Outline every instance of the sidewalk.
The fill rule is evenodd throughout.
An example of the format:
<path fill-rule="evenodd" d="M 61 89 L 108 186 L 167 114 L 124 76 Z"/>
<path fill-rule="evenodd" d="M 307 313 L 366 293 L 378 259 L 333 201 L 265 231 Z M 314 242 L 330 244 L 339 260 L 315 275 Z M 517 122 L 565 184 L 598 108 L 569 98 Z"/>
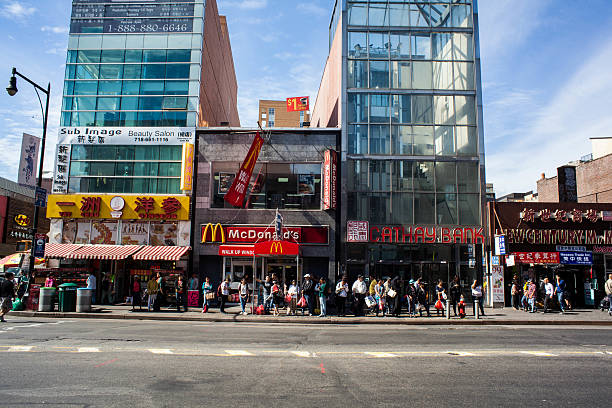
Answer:
<path fill-rule="evenodd" d="M 9 316 L 60 318 L 86 318 L 109 319 L 189 321 L 222 322 L 277 323 L 308 324 L 391 324 L 414 325 L 589 325 L 612 326 L 612 317 L 598 309 L 584 309 L 574 310 L 562 315 L 558 313 L 528 313 L 508 308 L 501 308 L 497 309 L 485 308 L 486 315 L 477 320 L 470 315 L 463 319 L 453 317 L 449 320 L 443 317 L 426 317 L 410 318 L 405 314 L 398 318 L 369 316 L 363 317 L 342 317 L 332 316 L 323 318 L 306 316 L 287 316 L 283 313 L 279 316 L 275 317 L 271 315 L 251 315 L 243 316 L 239 314 L 240 310 L 239 306 L 226 307 L 228 314 L 222 314 L 216 308 L 203 315 L 200 309 L 191 308 L 189 312 L 177 313 L 175 309 L 162 308 L 161 312 L 148 312 L 144 309 L 141 311 L 131 312 L 131 306 L 100 306 L 96 305 L 91 313 L 72 313 L 23 311 L 19 312 L 11 311 Z M 470 306 L 468 313 L 473 312 Z"/>

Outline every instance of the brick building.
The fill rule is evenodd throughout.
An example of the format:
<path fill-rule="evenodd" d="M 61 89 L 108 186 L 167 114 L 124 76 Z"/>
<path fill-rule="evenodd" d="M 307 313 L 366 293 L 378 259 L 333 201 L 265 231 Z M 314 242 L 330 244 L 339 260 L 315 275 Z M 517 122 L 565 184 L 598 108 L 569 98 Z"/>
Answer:
<path fill-rule="evenodd" d="M 280 128 L 289 127 L 300 128 L 309 126 L 310 118 L 310 113 L 302 111 L 287 112 L 287 101 L 267 100 L 259 100 L 259 116 L 258 120 L 262 127 L 276 127 Z"/>

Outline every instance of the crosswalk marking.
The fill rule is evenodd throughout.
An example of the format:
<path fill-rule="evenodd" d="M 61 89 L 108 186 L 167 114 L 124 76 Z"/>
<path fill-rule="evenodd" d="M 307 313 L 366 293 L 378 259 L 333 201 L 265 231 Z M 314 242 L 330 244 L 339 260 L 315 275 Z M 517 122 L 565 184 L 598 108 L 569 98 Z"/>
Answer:
<path fill-rule="evenodd" d="M 10 352 L 28 352 L 32 350 L 33 348 L 33 346 L 12 346 L 7 350 Z"/>
<path fill-rule="evenodd" d="M 532 351 L 520 351 L 520 353 L 525 354 L 542 357 L 554 357 L 559 356 L 556 354 L 548 353 L 544 352 Z"/>
<path fill-rule="evenodd" d="M 303 357 L 306 358 L 311 357 L 311 356 L 310 352 L 306 351 L 292 351 L 291 353 L 299 357 Z"/>
<path fill-rule="evenodd" d="M 254 354 L 249 352 L 245 350 L 225 350 L 225 354 L 226 353 L 231 356 L 254 356 Z"/>
<path fill-rule="evenodd" d="M 80 353 L 95 353 L 100 352 L 100 349 L 96 347 L 81 347 L 76 350 Z"/>
<path fill-rule="evenodd" d="M 389 358 L 398 357 L 398 355 L 392 353 L 384 352 L 365 352 L 365 354 L 373 357 L 380 358 Z"/>
<path fill-rule="evenodd" d="M 150 352 L 154 354 L 174 354 L 172 350 L 168 349 L 149 349 L 149 353 Z"/>

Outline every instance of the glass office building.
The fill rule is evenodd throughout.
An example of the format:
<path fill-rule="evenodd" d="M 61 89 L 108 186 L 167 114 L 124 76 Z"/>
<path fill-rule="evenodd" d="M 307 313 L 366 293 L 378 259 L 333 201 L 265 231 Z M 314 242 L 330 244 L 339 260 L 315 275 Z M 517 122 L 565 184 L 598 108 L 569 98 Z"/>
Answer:
<path fill-rule="evenodd" d="M 483 224 L 484 155 L 476 1 L 471 0 L 365 1 L 338 0 L 335 7 L 330 28 L 330 55 L 317 101 L 322 105 L 334 88 L 339 88 L 338 103 L 342 108 L 337 118 L 328 115 L 333 106 L 320 109 L 315 105 L 312 122 L 320 126 L 342 124 L 342 217 L 345 267 L 350 275 L 366 272 L 374 276 L 425 277 L 429 282 L 439 278 L 446 280 L 460 274 L 463 283 L 476 274 L 476 252 L 472 238 Z M 348 226 L 351 221 L 368 221 L 368 234 L 358 239 Z M 472 231 L 450 242 L 442 236 L 446 231 Z M 326 73 L 335 69 L 341 70 L 341 83 L 333 85 L 333 74 L 326 82 Z M 435 236 L 431 241 L 409 234 L 424 230 Z"/>

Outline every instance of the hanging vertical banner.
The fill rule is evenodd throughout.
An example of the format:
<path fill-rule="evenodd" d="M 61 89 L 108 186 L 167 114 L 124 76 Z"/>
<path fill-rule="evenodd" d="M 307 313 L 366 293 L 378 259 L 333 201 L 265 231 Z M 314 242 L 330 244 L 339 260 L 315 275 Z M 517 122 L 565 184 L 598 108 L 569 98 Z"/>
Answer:
<path fill-rule="evenodd" d="M 40 142 L 40 138 L 24 133 L 22 140 L 21 157 L 18 172 L 18 183 L 21 185 L 33 187 L 36 185 L 37 171 L 38 159 Z"/>
<path fill-rule="evenodd" d="M 194 160 L 194 144 L 190 143 L 184 143 L 182 147 L 182 166 L 180 188 L 183 191 L 191 191 L 193 186 L 193 178 L 194 170 L 193 172 Z"/>
<path fill-rule="evenodd" d="M 252 174 L 260 152 L 264 142 L 264 140 L 260 135 L 258 131 L 245 159 L 229 190 L 224 196 L 224 200 L 236 207 L 241 207 L 243 203 Z"/>
<path fill-rule="evenodd" d="M 337 152 L 330 149 L 325 151 L 324 155 L 324 159 L 322 167 L 323 187 L 323 210 L 336 209 L 337 205 L 337 165 L 338 161 Z"/>

